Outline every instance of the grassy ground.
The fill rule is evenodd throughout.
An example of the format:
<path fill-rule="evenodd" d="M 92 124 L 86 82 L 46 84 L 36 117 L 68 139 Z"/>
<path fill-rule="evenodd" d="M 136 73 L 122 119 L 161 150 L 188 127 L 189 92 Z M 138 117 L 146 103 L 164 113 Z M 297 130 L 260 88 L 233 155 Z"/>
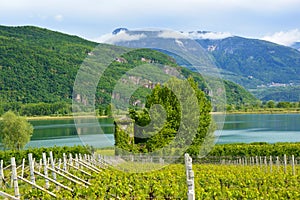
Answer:
<path fill-rule="evenodd" d="M 112 148 L 105 148 L 103 149 L 98 149 L 97 148 L 96 153 L 107 156 L 114 156 L 115 154 L 115 150 Z"/>

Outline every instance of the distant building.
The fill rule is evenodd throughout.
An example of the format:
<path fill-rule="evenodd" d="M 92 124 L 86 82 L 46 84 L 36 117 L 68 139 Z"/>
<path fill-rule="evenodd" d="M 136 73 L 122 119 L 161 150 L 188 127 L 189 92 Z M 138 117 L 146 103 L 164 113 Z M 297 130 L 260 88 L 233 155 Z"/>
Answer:
<path fill-rule="evenodd" d="M 123 58 L 119 57 L 118 57 L 114 59 L 116 60 L 115 61 L 119 62 L 120 63 L 127 63 L 127 60 Z"/>

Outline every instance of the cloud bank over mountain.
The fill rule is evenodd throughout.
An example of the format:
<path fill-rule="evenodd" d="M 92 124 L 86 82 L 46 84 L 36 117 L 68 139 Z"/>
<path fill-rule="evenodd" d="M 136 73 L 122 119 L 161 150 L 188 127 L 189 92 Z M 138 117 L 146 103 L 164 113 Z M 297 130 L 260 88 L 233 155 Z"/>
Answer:
<path fill-rule="evenodd" d="M 285 32 L 282 31 L 274 33 L 275 34 L 265 36 L 262 38 L 261 39 L 272 42 L 283 45 L 288 46 L 290 46 L 297 42 L 300 42 L 300 30 L 298 29 L 295 29 Z"/>
<path fill-rule="evenodd" d="M 201 31 L 196 31 L 184 32 L 182 31 L 180 32 L 164 30 L 157 36 L 164 38 L 175 38 L 180 39 L 184 38 L 197 39 L 204 39 L 217 40 L 224 39 L 230 37 L 234 37 L 234 35 L 229 32 L 223 32 Z M 286 46 L 291 46 L 296 43 L 300 41 L 300 29 L 294 29 L 284 32 L 285 31 L 276 32 L 272 34 L 266 35 L 260 38 L 252 38 L 255 39 L 259 39 L 269 41 L 278 44 Z M 125 41 L 138 40 L 147 36 L 143 34 L 129 34 L 125 29 L 120 29 L 116 34 L 115 32 L 117 29 L 111 33 L 105 34 L 93 40 L 100 43 L 113 43 L 117 41 Z"/>

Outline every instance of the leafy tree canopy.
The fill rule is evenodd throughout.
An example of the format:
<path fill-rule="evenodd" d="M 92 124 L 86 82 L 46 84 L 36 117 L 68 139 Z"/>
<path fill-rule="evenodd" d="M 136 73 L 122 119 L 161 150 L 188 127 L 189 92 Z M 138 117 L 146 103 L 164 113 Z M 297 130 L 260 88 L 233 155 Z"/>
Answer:
<path fill-rule="evenodd" d="M 19 150 L 23 148 L 30 140 L 30 138 L 33 132 L 33 128 L 32 126 L 25 118 L 18 116 L 11 111 L 7 111 L 3 116 L 3 118 L 0 124 L 0 134 L 1 140 L 5 148 L 7 148 L 15 150 Z"/>
<path fill-rule="evenodd" d="M 205 93 L 199 89 L 197 83 L 190 76 L 187 81 L 174 78 L 172 79 L 164 85 L 156 85 L 151 94 L 147 97 L 147 101 L 144 109 L 131 109 L 129 113 L 134 122 L 134 134 L 133 138 L 128 137 L 131 133 L 127 134 L 119 127 L 116 128 L 116 146 L 130 152 L 158 152 L 166 147 L 173 153 L 182 155 L 184 150 L 194 155 L 198 155 L 203 152 L 203 145 L 213 145 L 213 133 L 212 118 L 210 113 L 212 109 L 210 102 L 206 97 Z"/>

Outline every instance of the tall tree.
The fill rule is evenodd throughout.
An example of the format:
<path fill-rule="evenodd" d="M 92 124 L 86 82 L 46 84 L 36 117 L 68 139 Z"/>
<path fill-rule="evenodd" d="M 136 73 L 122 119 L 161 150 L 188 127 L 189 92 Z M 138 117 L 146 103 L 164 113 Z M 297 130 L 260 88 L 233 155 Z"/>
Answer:
<path fill-rule="evenodd" d="M 23 148 L 30 140 L 30 138 L 33 132 L 33 128 L 32 126 L 24 117 L 18 116 L 13 112 L 12 111 L 8 111 L 3 115 L 3 119 L 0 123 L 0 134 L 1 140 L 5 148 L 7 148 L 15 150 L 19 150 Z"/>
<path fill-rule="evenodd" d="M 194 155 L 202 155 L 204 150 L 209 151 L 208 145 L 209 146 L 213 145 L 214 139 L 213 132 L 212 119 L 210 114 L 212 107 L 204 92 L 199 89 L 197 84 L 191 77 L 186 81 L 180 80 L 176 78 L 172 79 L 163 86 L 158 84 L 147 98 L 146 102 L 145 109 L 141 110 L 135 110 L 131 109 L 129 113 L 135 124 L 133 143 L 116 141 L 116 146 L 124 149 L 124 144 L 128 144 L 125 149 L 130 151 L 151 152 L 159 151 L 163 148 L 176 152 L 181 155 L 184 151 Z M 121 135 L 124 137 L 118 137 L 126 140 L 128 138 L 124 136 L 124 131 L 117 129 L 115 135 Z"/>

